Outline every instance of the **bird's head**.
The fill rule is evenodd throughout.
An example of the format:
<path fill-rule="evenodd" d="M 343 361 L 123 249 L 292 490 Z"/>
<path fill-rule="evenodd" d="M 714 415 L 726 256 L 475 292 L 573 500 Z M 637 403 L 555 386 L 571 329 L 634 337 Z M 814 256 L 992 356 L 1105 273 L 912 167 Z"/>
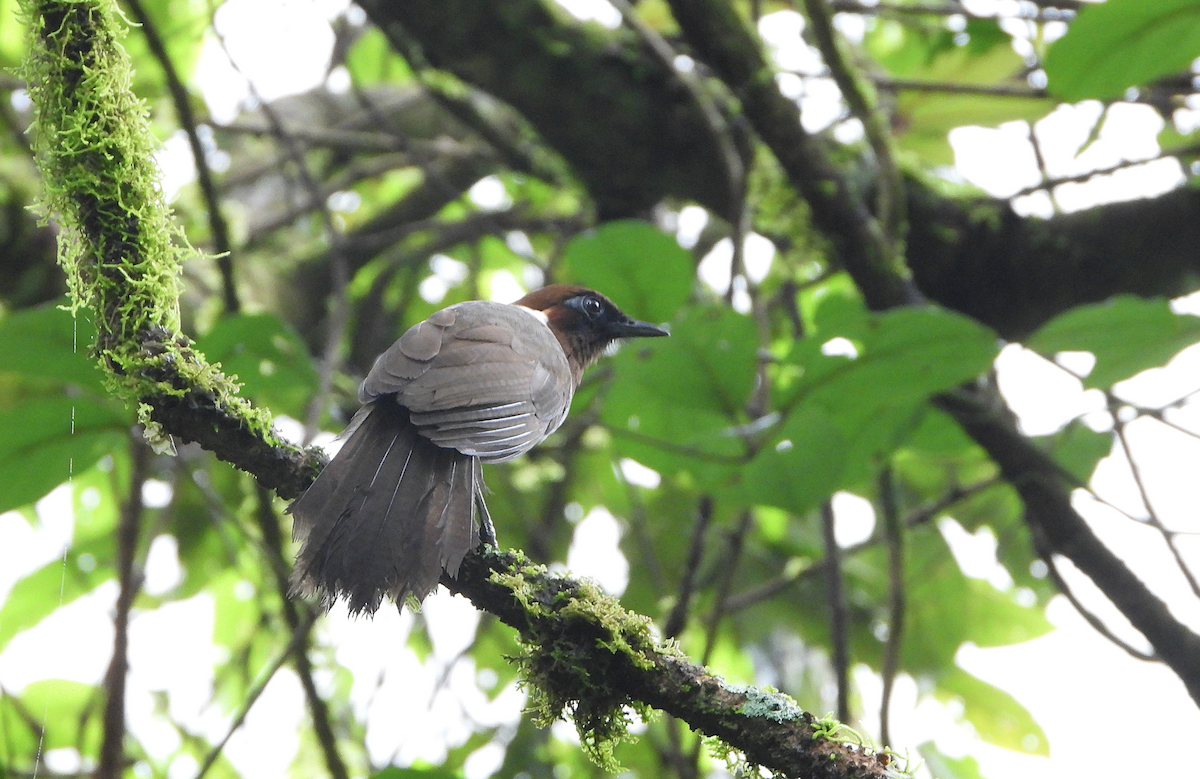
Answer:
<path fill-rule="evenodd" d="M 609 344 L 620 338 L 669 336 L 669 331 L 663 327 L 631 318 L 605 296 L 588 288 L 572 285 L 555 284 L 535 290 L 515 303 L 543 313 L 577 374 L 598 357 Z"/>

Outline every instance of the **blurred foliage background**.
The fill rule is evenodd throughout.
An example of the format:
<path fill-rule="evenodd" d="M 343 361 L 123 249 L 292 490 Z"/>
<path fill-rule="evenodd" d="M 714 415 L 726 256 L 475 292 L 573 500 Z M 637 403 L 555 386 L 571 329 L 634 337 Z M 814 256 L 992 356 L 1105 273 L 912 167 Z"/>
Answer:
<path fill-rule="evenodd" d="M 1032 522 L 1000 452 L 974 437 L 933 396 L 994 384 L 993 363 L 1007 341 L 1045 356 L 1089 351 L 1095 361 L 1075 379 L 1104 394 L 1099 408 L 1032 442 L 1059 467 L 1057 490 L 1099 498 L 1089 481 L 1100 459 L 1124 452 L 1143 498 L 1124 520 L 1148 528 L 1199 600 L 1186 549 L 1188 524 L 1161 515 L 1124 431 L 1147 420 L 1186 433 L 1191 392 L 1150 405 L 1121 394 L 1120 381 L 1165 364 L 1200 338 L 1200 323 L 1168 302 L 1197 289 L 1196 139 L 1183 114 L 1195 102 L 1193 62 L 1200 2 L 856 2 L 848 0 L 617 3 L 585 22 L 546 0 L 367 3 L 328 11 L 329 57 L 310 91 L 275 98 L 252 89 L 235 115 L 217 115 L 198 85 L 226 52 L 220 2 L 125 0 L 135 85 L 166 148 L 164 163 L 187 183 L 169 192 L 191 242 L 209 253 L 184 265 L 184 330 L 298 441 L 328 441 L 355 410 L 354 389 L 375 356 L 407 327 L 452 302 L 487 297 L 511 300 L 546 282 L 574 282 L 600 289 L 634 317 L 671 324 L 673 338 L 625 347 L 590 372 L 565 426 L 527 458 L 486 470 L 500 541 L 548 564 L 588 558 L 584 527 L 619 529 L 619 552 L 602 556 L 623 601 L 727 679 L 777 686 L 809 710 L 859 724 L 875 743 L 911 748 L 942 779 L 979 777 L 975 760 L 947 758 L 934 743 L 892 744 L 887 712 L 867 712 L 855 679 L 914 680 L 921 697 L 946 703 L 987 743 L 1046 755 L 1047 737 L 1019 701 L 955 664 L 960 647 L 1013 645 L 1050 631 L 1044 607 L 1062 588 L 1063 549 Z M 404 696 L 343 662 L 347 632 L 284 593 L 292 551 L 282 504 L 194 445 L 156 456 L 132 429 L 134 412 L 108 396 L 87 351 L 92 325 L 63 311 L 64 278 L 55 261 L 55 229 L 30 213 L 40 189 L 25 133 L 30 111 L 18 73 L 27 34 L 7 1 L 0 16 L 0 503 L 13 544 L 69 516 L 66 550 L 13 580 L 0 609 L 0 650 L 96 592 L 121 623 L 200 597 L 214 615 L 201 728 L 166 691 L 128 706 L 130 728 L 101 715 L 127 670 L 114 662 L 105 680 L 38 679 L 0 693 L 0 772 L 11 776 L 79 774 L 100 766 L 137 776 L 237 776 L 222 747 L 280 666 L 292 668 L 305 713 L 288 762 L 294 775 L 409 777 L 596 775 L 569 736 L 517 718 L 485 723 L 464 710 L 437 766 L 371 749 L 362 691 Z M 1066 212 L 1054 194 L 1097 173 L 1043 177 L 1017 196 L 1042 195 L 1051 212 L 1035 214 L 967 185 L 952 167 L 951 129 L 1042 120 L 1065 101 L 1102 105 L 1083 152 L 1120 105 L 1149 106 L 1163 118 L 1157 159 L 1177 161 L 1182 185 L 1151 197 Z M 484 615 L 456 656 L 427 665 L 455 695 L 513 698 L 512 631 Z M 661 717 L 617 755 L 631 776 L 706 776 L 725 770 L 683 726 Z M 1136 653 L 1167 661 L 1189 689 L 1199 689 L 1181 623 L 1147 640 L 1088 611 L 1098 628 Z M 921 291 L 903 306 L 873 297 L 854 259 L 867 224 L 881 229 L 880 258 Z M 948 540 L 945 516 L 969 533 L 991 534 L 1007 585 L 965 576 Z M 435 655 L 434 610 L 408 618 L 386 652 Z M 264 41 L 287 35 L 290 5 L 262 3 Z M 856 539 L 836 532 L 854 509 L 873 520 Z M 142 586 L 152 564 L 175 571 L 165 585 Z M 121 747 L 115 768 L 99 756 L 106 734 Z M 819 128 L 800 121 L 822 104 L 831 117 Z M 429 701 L 414 695 L 395 705 L 423 711 Z M 774 43 L 780 29 L 797 39 L 786 51 Z M 1101 175 L 1148 161 L 1123 160 Z"/>

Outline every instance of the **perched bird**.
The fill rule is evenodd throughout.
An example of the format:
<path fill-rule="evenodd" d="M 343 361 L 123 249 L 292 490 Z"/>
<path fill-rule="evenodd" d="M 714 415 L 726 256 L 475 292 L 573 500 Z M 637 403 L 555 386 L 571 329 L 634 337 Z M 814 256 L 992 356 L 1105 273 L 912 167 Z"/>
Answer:
<path fill-rule="evenodd" d="M 602 294 L 579 286 L 553 285 L 532 292 L 512 305 L 476 300 L 449 306 L 409 329 L 377 359 L 358 391 L 362 406 L 344 432 L 345 445 L 303 495 L 287 509 L 294 516 L 294 538 L 303 541 L 293 574 L 293 591 L 304 594 L 320 593 L 325 606 L 344 596 L 352 612 L 374 613 L 385 595 L 401 606 L 409 597 L 419 602 L 436 588 L 443 570 L 455 577 L 465 555 L 484 539 L 494 544 L 494 535 L 484 502 L 481 462 L 504 462 L 525 453 L 562 425 L 583 372 L 615 339 L 669 335 L 663 327 L 631 319 Z"/>

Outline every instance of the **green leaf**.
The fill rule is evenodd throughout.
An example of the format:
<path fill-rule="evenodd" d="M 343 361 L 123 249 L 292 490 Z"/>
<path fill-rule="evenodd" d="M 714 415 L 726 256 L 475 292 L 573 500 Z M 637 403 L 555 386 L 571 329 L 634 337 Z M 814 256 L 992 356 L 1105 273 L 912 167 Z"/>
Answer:
<path fill-rule="evenodd" d="M 909 673 L 939 675 L 952 665 L 959 646 L 969 641 L 981 647 L 1002 646 L 1038 638 L 1053 629 L 1040 608 L 1020 606 L 1012 593 L 999 591 L 988 582 L 964 575 L 940 532 L 925 535 L 922 545 L 910 544 L 906 551 L 906 570 L 910 572 L 907 589 L 906 635 L 913 639 L 904 641 L 902 649 L 903 666 Z M 875 568 L 883 570 L 882 553 L 873 551 L 879 561 Z M 886 585 L 881 581 L 878 585 L 881 591 Z"/>
<path fill-rule="evenodd" d="M 402 57 L 398 56 L 382 31 L 376 27 L 369 27 L 357 38 L 346 56 L 345 65 L 352 78 L 352 83 L 361 86 L 365 86 L 383 83 L 400 83 L 410 81 L 412 76 L 411 70 Z"/>
<path fill-rule="evenodd" d="M 863 331 L 857 357 L 823 364 L 811 382 L 801 382 L 802 394 L 831 408 L 856 406 L 863 403 L 874 405 L 894 405 L 900 401 L 923 400 L 930 395 L 968 380 L 987 369 L 998 353 L 999 345 L 994 333 L 974 320 L 947 310 L 930 307 L 909 307 L 875 315 Z"/>
<path fill-rule="evenodd" d="M 1044 62 L 1049 91 L 1068 101 L 1078 101 L 1090 98 L 1105 99 L 1120 97 L 1130 87 L 1146 84 L 1158 77 L 1188 70 L 1191 62 L 1200 55 L 1200 0 L 1108 0 L 1100 4 L 1088 4 L 1081 9 L 1064 36 L 1051 45 Z"/>
<path fill-rule="evenodd" d="M 1049 449 L 1056 462 L 1083 484 L 1089 480 L 1099 461 L 1111 452 L 1114 438 L 1111 433 L 1098 433 L 1077 420 L 1051 437 Z"/>
<path fill-rule="evenodd" d="M 19 633 L 34 626 L 59 608 L 92 591 L 108 573 L 85 571 L 80 559 L 88 559 L 88 568 L 111 560 L 112 543 L 104 538 L 72 545 L 65 566 L 62 558 L 57 558 L 16 582 L 0 609 L 0 650 Z M 61 593 L 61 600 L 57 597 Z"/>
<path fill-rule="evenodd" d="M 900 148 L 917 153 L 929 165 L 949 165 L 953 163 L 953 152 L 948 140 L 948 132 L 957 127 L 971 125 L 994 127 L 1004 122 L 1022 119 L 1032 121 L 1043 116 L 1055 107 L 1056 101 L 1025 96 L 983 95 L 911 90 L 901 92 L 896 102 L 896 126 L 903 129 L 897 135 Z M 1014 78 L 1024 68 L 1024 63 L 1010 46 L 995 46 L 978 53 L 968 47 L 957 47 L 938 56 L 925 68 L 913 75 L 920 80 L 982 86 L 1001 84 L 1026 87 L 1025 82 Z"/>
<path fill-rule="evenodd" d="M 0 512 L 22 506 L 40 498 L 74 474 L 82 473 L 109 451 L 122 445 L 127 438 L 130 420 L 127 412 L 112 404 L 79 397 L 51 397 L 23 403 L 0 412 Z"/>
<path fill-rule="evenodd" d="M 5 724 L 8 754 L 24 752 L 32 756 L 39 747 L 43 752 L 59 748 L 78 747 L 84 756 L 94 754 L 98 748 L 101 734 L 97 703 L 100 697 L 100 690 L 92 685 L 63 679 L 46 679 L 30 683 L 19 696 L 4 695 L 0 700 L 0 722 Z M 39 732 L 39 727 L 44 727 L 44 739 Z M 90 709 L 94 715 L 84 718 Z"/>
<path fill-rule="evenodd" d="M 927 741 L 917 747 L 919 753 L 924 760 L 930 774 L 937 779 L 984 779 L 978 761 L 969 755 L 961 758 L 951 758 L 940 751 L 932 741 Z"/>
<path fill-rule="evenodd" d="M 114 485 L 127 483 L 127 473 L 113 474 L 113 470 L 125 471 L 125 456 L 121 455 L 113 458 L 119 465 L 113 469 L 95 468 L 73 479 L 73 506 L 75 517 L 72 541 L 65 560 L 60 556 L 18 580 L 0 606 L 0 652 L 21 631 L 33 627 L 57 609 L 72 602 L 113 576 L 114 532 L 117 519 L 117 503 L 113 494 Z M 89 493 L 99 493 L 100 499 L 95 501 Z"/>
<path fill-rule="evenodd" d="M 243 394 L 279 413 L 287 414 L 296 418 L 303 418 L 305 406 L 317 386 L 318 376 L 303 342 L 295 332 L 272 313 L 232 315 L 222 318 L 202 340 L 209 361 L 218 362 L 227 373 L 236 375 L 243 384 Z"/>
<path fill-rule="evenodd" d="M 99 395 L 104 395 L 101 373 L 93 360 L 88 357 L 88 351 L 95 338 L 95 329 L 91 322 L 82 317 L 73 317 L 70 312 L 51 305 L 17 311 L 9 315 L 0 324 L 0 370 L 74 385 Z"/>
<path fill-rule="evenodd" d="M 992 331 L 959 314 L 936 308 L 905 308 L 859 319 L 842 317 L 836 319 L 849 327 L 841 330 L 857 341 L 857 358 L 823 355 L 821 345 L 838 330 L 822 326 L 815 336 L 797 342 L 787 361 L 800 367 L 804 374 L 785 392 L 784 407 L 819 407 L 829 422 L 840 430 L 849 467 L 841 487 L 867 476 L 877 456 L 886 455 L 920 424 L 927 397 L 977 376 L 989 366 L 998 352 L 998 342 Z M 845 306 L 839 297 L 831 297 L 822 309 Z"/>
<path fill-rule="evenodd" d="M 964 717 L 972 724 L 983 739 L 993 744 L 1022 753 L 1044 756 L 1049 756 L 1049 742 L 1044 732 L 1027 709 L 1008 693 L 958 668 L 954 668 L 938 680 L 937 697 L 944 700 L 954 697 L 960 699 L 964 707 Z"/>
<path fill-rule="evenodd" d="M 830 420 L 828 415 L 815 406 L 804 406 L 790 414 L 780 433 L 779 444 L 761 450 L 744 470 L 742 487 L 744 499 L 749 503 L 775 506 L 797 514 L 804 514 L 841 487 L 847 462 L 847 445 L 841 430 Z"/>
<path fill-rule="evenodd" d="M 633 341 L 623 344 L 612 364 L 617 376 L 609 396 L 635 386 L 639 396 L 653 398 L 673 405 L 725 415 L 732 421 L 743 409 L 755 382 L 757 335 L 753 322 L 747 317 L 725 308 L 697 309 L 688 310 L 683 320 L 674 325 L 671 338 Z"/>
<path fill-rule="evenodd" d="M 613 432 L 618 453 L 661 471 L 706 470 L 712 478 L 724 478 L 746 450 L 741 438 L 732 434 L 729 429 L 742 421 L 744 408 L 755 381 L 757 334 L 752 320 L 725 308 L 690 309 L 684 319 L 674 326 L 672 337 L 626 343 L 611 362 L 615 377 L 604 399 L 602 418 Z"/>
<path fill-rule="evenodd" d="M 456 771 L 452 771 L 437 767 L 414 767 L 402 768 L 394 766 L 390 766 L 372 774 L 371 779 L 461 779 L 463 773 Z"/>
<path fill-rule="evenodd" d="M 1028 347 L 1048 356 L 1064 351 L 1089 351 L 1096 357 L 1096 366 L 1084 380 L 1085 386 L 1107 388 L 1146 369 L 1162 365 L 1182 349 L 1200 340 L 1200 317 L 1173 313 L 1167 300 L 1148 300 L 1124 294 L 1102 303 L 1076 307 L 1055 318 L 1038 330 L 1026 343 Z"/>
<path fill-rule="evenodd" d="M 567 278 L 602 292 L 627 313 L 636 318 L 652 322 L 664 322 L 672 319 L 691 294 L 694 271 L 692 258 L 672 237 L 641 221 L 627 220 L 606 223 L 597 229 L 574 238 L 564 250 L 563 263 Z"/>

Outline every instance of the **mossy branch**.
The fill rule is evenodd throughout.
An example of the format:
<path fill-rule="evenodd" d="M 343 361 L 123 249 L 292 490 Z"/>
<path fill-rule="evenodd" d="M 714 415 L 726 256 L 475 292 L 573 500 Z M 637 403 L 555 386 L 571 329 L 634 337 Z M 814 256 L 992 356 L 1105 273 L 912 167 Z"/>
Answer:
<path fill-rule="evenodd" d="M 893 756 L 835 737 L 839 727 L 800 709 L 790 697 L 770 690 L 731 684 L 684 657 L 673 643 L 655 640 L 647 617 L 626 610 L 592 583 L 551 573 L 545 567 L 530 564 L 520 552 L 487 549 L 467 556 L 456 580 L 444 575 L 442 584 L 519 631 L 526 654 L 521 660 L 527 682 L 534 686 L 531 702 L 535 715 L 545 721 L 568 713 L 575 719 L 585 749 L 602 764 L 611 760 L 611 742 L 623 736 L 621 726 L 631 710 L 643 713 L 651 707 L 683 720 L 697 732 L 715 737 L 749 762 L 786 776 L 810 779 L 838 779 L 904 776 Z"/>
<path fill-rule="evenodd" d="M 153 154 L 157 147 L 143 103 L 131 92 L 132 68 L 119 40 L 125 29 L 113 0 L 22 0 L 21 11 L 29 33 L 29 55 L 23 69 L 34 108 L 33 144 L 45 184 L 43 214 L 60 224 L 59 259 L 67 275 L 72 310 L 91 309 L 98 330 L 93 352 L 104 368 L 111 391 L 136 404 L 149 438 L 164 443 L 164 433 L 198 443 L 245 470 L 252 461 L 261 482 L 284 496 L 296 495 L 319 470 L 322 456 L 285 444 L 272 429 L 270 415 L 237 396 L 238 384 L 208 362 L 179 331 L 180 265 L 193 252 L 175 224 L 163 197 Z"/>
<path fill-rule="evenodd" d="M 60 259 L 69 276 L 72 307 L 93 310 L 98 330 L 95 353 L 108 374 L 111 390 L 137 404 L 148 428 L 200 443 L 285 497 L 296 496 L 314 479 L 322 464 L 321 454 L 286 445 L 272 430 L 269 416 L 238 397 L 236 383 L 207 361 L 178 330 L 179 265 L 190 252 L 162 197 L 153 160 L 155 145 L 142 103 L 132 94 L 130 62 L 118 42 L 121 27 L 113 0 L 21 0 L 31 35 L 30 56 L 24 71 L 35 108 L 35 144 L 46 185 L 45 213 L 61 225 Z M 663 710 L 742 753 L 748 761 L 788 776 L 822 779 L 897 776 L 890 757 L 829 736 L 834 729 L 777 693 L 727 684 L 652 637 L 648 618 L 628 612 L 589 583 L 553 575 L 516 553 L 488 550 L 469 555 L 457 577 L 444 583 L 518 630 L 526 649 L 522 664 L 542 721 L 570 712 L 593 759 L 612 767 L 612 745 L 623 736 L 629 711 Z"/>

